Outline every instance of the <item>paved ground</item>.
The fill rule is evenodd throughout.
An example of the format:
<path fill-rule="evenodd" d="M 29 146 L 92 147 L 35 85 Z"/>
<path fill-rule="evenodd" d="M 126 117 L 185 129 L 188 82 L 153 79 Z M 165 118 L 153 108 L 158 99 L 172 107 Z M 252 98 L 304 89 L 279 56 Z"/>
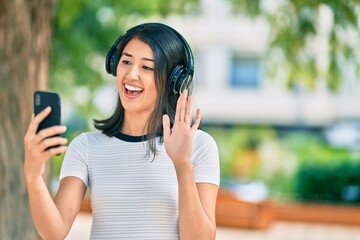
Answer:
<path fill-rule="evenodd" d="M 217 240 L 235 240 L 239 239 L 252 240 L 360 240 L 360 226 L 353 226 L 331 225 L 284 222 L 275 222 L 269 229 L 261 231 L 257 230 L 251 230 L 227 228 L 219 227 L 217 230 Z M 86 214 L 80 213 L 77 218 L 66 240 L 84 240 L 89 239 L 89 234 L 91 226 L 92 218 L 90 214 Z"/>

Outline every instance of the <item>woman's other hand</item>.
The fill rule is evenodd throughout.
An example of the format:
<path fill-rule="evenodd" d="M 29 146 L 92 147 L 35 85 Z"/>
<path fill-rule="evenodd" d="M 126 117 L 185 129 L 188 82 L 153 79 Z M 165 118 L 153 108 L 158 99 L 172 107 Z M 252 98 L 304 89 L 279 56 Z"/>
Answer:
<path fill-rule="evenodd" d="M 193 137 L 200 124 L 201 118 L 199 108 L 196 112 L 196 117 L 194 123 L 192 123 L 192 96 L 188 96 L 188 90 L 185 90 L 180 96 L 177 102 L 176 110 L 173 127 L 174 128 L 170 129 L 170 120 L 168 115 L 163 115 L 163 122 L 164 142 L 166 151 L 169 156 L 172 160 L 177 171 L 178 171 L 183 167 L 187 167 L 191 162 L 192 143 Z"/>

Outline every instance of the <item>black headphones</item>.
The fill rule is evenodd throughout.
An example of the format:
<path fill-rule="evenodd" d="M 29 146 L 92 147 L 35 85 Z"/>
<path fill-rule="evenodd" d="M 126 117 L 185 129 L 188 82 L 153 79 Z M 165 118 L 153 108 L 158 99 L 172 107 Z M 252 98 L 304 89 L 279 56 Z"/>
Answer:
<path fill-rule="evenodd" d="M 194 71 L 194 60 L 193 55 L 191 49 L 189 45 L 182 35 L 172 28 L 164 24 L 156 23 L 157 24 L 164 26 L 172 30 L 176 34 L 183 44 L 186 52 L 187 58 L 187 66 L 179 65 L 175 66 L 171 72 L 168 78 L 168 86 L 170 94 L 182 93 L 184 90 L 189 88 L 191 84 Z M 116 53 L 118 44 L 121 42 L 126 33 L 119 37 L 112 46 L 107 54 L 105 62 L 105 66 L 107 73 L 111 74 L 114 76 L 116 76 L 117 65 L 119 60 Z"/>

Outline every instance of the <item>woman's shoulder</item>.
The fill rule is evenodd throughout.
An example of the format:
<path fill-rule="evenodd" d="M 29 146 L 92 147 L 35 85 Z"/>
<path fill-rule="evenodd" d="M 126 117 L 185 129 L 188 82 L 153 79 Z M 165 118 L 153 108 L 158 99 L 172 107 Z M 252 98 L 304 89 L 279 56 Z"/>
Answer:
<path fill-rule="evenodd" d="M 200 165 L 204 167 L 207 166 L 213 166 L 217 167 L 219 163 L 219 156 L 218 147 L 216 142 L 214 138 L 208 133 L 203 130 L 197 130 L 194 136 L 193 142 L 192 151 L 193 162 L 195 167 L 199 167 Z"/>
<path fill-rule="evenodd" d="M 72 141 L 73 144 L 86 144 L 94 142 L 102 141 L 108 136 L 104 135 L 101 131 L 93 131 L 91 132 L 83 132 L 76 136 Z"/>
<path fill-rule="evenodd" d="M 205 131 L 201 129 L 198 129 L 195 134 L 194 137 L 194 144 L 196 145 L 200 144 L 201 145 L 205 144 L 216 145 L 215 139 L 208 133 Z"/>

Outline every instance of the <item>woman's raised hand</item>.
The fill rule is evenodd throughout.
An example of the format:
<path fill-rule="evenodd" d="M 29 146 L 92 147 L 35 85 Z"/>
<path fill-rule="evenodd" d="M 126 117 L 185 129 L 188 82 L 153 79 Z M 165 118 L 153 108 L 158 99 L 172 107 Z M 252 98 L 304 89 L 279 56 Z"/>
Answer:
<path fill-rule="evenodd" d="M 26 180 L 31 180 L 42 176 L 44 172 L 46 161 L 51 157 L 55 155 L 60 154 L 66 152 L 67 147 L 63 145 L 67 143 L 67 139 L 59 136 L 52 137 L 52 136 L 63 133 L 67 130 L 65 126 L 55 126 L 48 128 L 44 129 L 37 133 L 36 132 L 40 123 L 50 114 L 52 108 L 48 107 L 34 117 L 33 115 L 30 123 L 24 138 L 25 157 L 24 168 L 24 173 Z"/>
<path fill-rule="evenodd" d="M 196 117 L 194 123 L 192 123 L 192 96 L 188 96 L 188 90 L 185 90 L 180 96 L 177 102 L 176 111 L 173 127 L 174 128 L 170 129 L 170 120 L 168 115 L 163 115 L 163 124 L 164 142 L 166 151 L 169 156 L 173 161 L 174 165 L 177 170 L 183 166 L 191 163 L 192 142 L 194 134 L 199 127 L 201 118 L 199 108 L 196 112 Z"/>

